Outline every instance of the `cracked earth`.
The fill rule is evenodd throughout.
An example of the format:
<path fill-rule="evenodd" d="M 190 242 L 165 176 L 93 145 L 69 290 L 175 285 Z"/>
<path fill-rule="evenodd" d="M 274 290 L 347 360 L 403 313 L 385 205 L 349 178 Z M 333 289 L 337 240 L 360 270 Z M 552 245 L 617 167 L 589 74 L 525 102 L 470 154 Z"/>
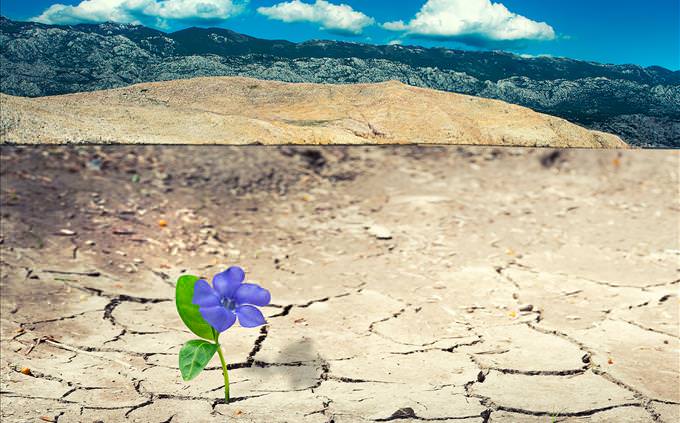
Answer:
<path fill-rule="evenodd" d="M 306 149 L 255 147 L 2 147 L 1 414 L 2 422 L 212 422 L 338 422 L 391 421 L 510 422 L 675 422 L 680 420 L 679 326 L 678 153 L 661 151 L 567 151 L 442 147 L 337 147 Z M 232 403 L 223 404 L 221 371 L 216 357 L 194 381 L 182 382 L 176 361 L 181 344 L 195 337 L 183 327 L 174 307 L 174 281 L 185 272 L 209 277 L 232 263 L 245 267 L 248 278 L 271 290 L 274 303 L 264 309 L 269 324 L 258 329 L 230 328 L 222 337 L 231 378 Z"/>

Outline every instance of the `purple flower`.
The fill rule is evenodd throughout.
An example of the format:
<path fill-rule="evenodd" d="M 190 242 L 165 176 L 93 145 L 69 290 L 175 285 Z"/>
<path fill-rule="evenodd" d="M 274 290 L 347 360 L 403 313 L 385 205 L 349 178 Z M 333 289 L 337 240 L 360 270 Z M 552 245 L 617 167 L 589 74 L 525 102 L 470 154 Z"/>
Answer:
<path fill-rule="evenodd" d="M 194 287 L 193 304 L 199 305 L 199 311 L 202 316 L 213 328 L 219 332 L 225 331 L 235 323 L 237 316 L 241 327 L 255 327 L 266 323 L 263 315 L 255 306 L 267 306 L 272 298 L 269 291 L 255 284 L 249 283 L 242 283 L 245 277 L 244 270 L 237 266 L 233 266 L 213 277 L 213 288 L 203 279 L 197 281 Z"/>

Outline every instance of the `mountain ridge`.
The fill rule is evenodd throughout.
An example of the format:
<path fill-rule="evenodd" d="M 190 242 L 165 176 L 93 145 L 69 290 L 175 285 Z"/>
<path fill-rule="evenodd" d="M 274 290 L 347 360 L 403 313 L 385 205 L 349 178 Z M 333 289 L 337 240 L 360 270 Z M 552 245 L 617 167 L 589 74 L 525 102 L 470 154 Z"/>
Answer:
<path fill-rule="evenodd" d="M 242 76 L 292 82 L 341 83 L 378 82 L 395 79 L 411 85 L 501 100 L 557 116 L 588 127 L 618 134 L 634 145 L 657 147 L 680 147 L 680 71 L 672 71 L 658 66 L 612 65 L 550 57 L 525 58 L 506 52 L 471 51 L 396 45 L 378 45 L 320 40 L 295 43 L 284 40 L 265 40 L 219 28 L 191 28 L 169 33 L 138 25 L 103 23 L 66 26 L 16 22 L 3 17 L 0 21 L 0 41 L 4 47 L 0 53 L 0 91 L 7 94 L 33 97 L 120 87 L 135 83 L 208 76 Z"/>
<path fill-rule="evenodd" d="M 101 35 L 123 35 L 134 40 L 139 38 L 129 36 L 142 31 L 145 36 L 164 37 L 177 41 L 179 40 L 198 44 L 196 40 L 207 41 L 199 35 L 230 36 L 230 41 L 237 40 L 242 43 L 249 42 L 245 48 L 235 49 L 232 43 L 228 49 L 219 48 L 219 43 L 206 43 L 202 51 L 191 51 L 195 53 L 237 56 L 251 54 L 277 55 L 284 58 L 321 57 L 343 58 L 352 57 L 367 59 L 405 60 L 403 56 L 399 57 L 398 52 L 406 51 L 405 55 L 422 52 L 434 55 L 423 59 L 421 63 L 414 59 L 406 64 L 417 65 L 436 64 L 445 69 L 458 70 L 454 63 L 435 62 L 447 56 L 468 56 L 477 60 L 490 54 L 496 56 L 497 60 L 508 58 L 512 60 L 562 63 L 568 65 L 569 69 L 558 69 L 544 76 L 544 79 L 555 79 L 555 71 L 564 72 L 563 79 L 572 80 L 587 76 L 599 76 L 635 80 L 649 78 L 647 82 L 670 83 L 680 84 L 680 70 L 674 71 L 657 65 L 647 66 L 632 64 L 610 64 L 564 57 L 544 56 L 525 57 L 515 53 L 499 50 L 480 51 L 396 44 L 392 45 L 384 45 L 355 42 L 314 39 L 296 43 L 282 39 L 265 39 L 239 33 L 230 29 L 217 27 L 189 27 L 171 32 L 166 32 L 141 25 L 110 22 L 95 24 L 56 25 L 33 22 L 19 22 L 0 16 L 0 26 L 13 25 L 19 27 L 54 28 L 58 29 L 69 28 L 84 32 L 92 32 Z M 505 72 L 494 72 L 495 77 L 487 77 L 493 81 L 514 76 L 525 76 L 510 69 Z M 296 51 L 291 52 L 281 51 L 282 47 L 293 47 Z M 189 51 L 185 47 L 175 53 L 184 54 Z M 583 66 L 587 68 L 580 71 L 575 71 L 575 66 Z M 114 34 L 112 28 L 120 31 Z M 332 49 L 324 48 L 331 45 Z M 477 77 L 482 75 L 471 75 Z"/>

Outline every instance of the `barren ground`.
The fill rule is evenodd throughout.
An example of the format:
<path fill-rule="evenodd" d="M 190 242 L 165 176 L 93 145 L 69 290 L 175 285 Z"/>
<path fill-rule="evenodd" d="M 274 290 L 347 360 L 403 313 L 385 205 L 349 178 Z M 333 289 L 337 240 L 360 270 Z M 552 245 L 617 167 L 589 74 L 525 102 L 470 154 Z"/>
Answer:
<path fill-rule="evenodd" d="M 123 88 L 30 99 L 0 95 L 0 142 L 32 143 L 99 142 L 119 143 L 224 144 L 374 144 L 419 143 L 548 147 L 622 148 L 628 146 L 617 136 L 583 128 L 565 120 L 499 101 L 409 86 L 395 81 L 382 83 L 338 85 L 277 82 L 238 77 L 207 77 L 131 85 Z"/>
<path fill-rule="evenodd" d="M 268 422 L 448 421 L 455 422 L 676 422 L 680 416 L 678 298 L 678 152 L 657 151 L 567 151 L 440 147 L 359 147 L 304 149 L 257 147 L 51 147 L 20 148 L 2 147 L 1 414 L 2 422 L 74 421 L 201 422 L 207 421 Z M 245 266 L 249 277 L 272 290 L 273 304 L 266 308 L 268 325 L 260 329 L 231 328 L 223 335 L 231 368 L 233 403 L 222 404 L 222 380 L 217 358 L 194 382 L 181 382 L 176 356 L 182 343 L 193 338 L 176 315 L 173 299 L 175 279 L 185 271 L 209 277 L 231 263 Z"/>

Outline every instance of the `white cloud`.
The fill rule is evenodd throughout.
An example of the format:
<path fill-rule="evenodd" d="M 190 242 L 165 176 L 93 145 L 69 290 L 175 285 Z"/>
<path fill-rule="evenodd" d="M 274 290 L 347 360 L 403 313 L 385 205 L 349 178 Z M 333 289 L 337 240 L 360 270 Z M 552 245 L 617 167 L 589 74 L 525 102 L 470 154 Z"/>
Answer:
<path fill-rule="evenodd" d="M 110 21 L 124 23 L 149 24 L 162 27 L 167 26 L 170 21 L 217 21 L 226 19 L 241 12 L 245 3 L 232 0 L 84 0 L 74 6 L 59 4 L 54 4 L 32 20 L 44 23 L 53 24 L 68 24 L 101 22 Z"/>
<path fill-rule="evenodd" d="M 258 13 L 273 19 L 289 23 L 294 22 L 310 22 L 319 24 L 323 29 L 333 32 L 348 34 L 360 34 L 365 27 L 373 25 L 375 23 L 374 19 L 360 12 L 356 11 L 348 5 L 344 4 L 335 5 L 324 0 L 318 0 L 314 3 L 305 3 L 299 0 L 293 0 L 286 2 L 279 3 L 269 7 L 261 7 L 257 9 Z"/>
<path fill-rule="evenodd" d="M 473 44 L 485 44 L 489 43 L 528 40 L 550 40 L 555 38 L 555 30 L 545 22 L 534 21 L 510 11 L 501 3 L 493 3 L 489 0 L 427 0 L 415 17 L 407 23 L 400 21 L 388 22 L 381 25 L 387 30 L 403 32 L 409 35 L 431 38 L 450 39 Z"/>

